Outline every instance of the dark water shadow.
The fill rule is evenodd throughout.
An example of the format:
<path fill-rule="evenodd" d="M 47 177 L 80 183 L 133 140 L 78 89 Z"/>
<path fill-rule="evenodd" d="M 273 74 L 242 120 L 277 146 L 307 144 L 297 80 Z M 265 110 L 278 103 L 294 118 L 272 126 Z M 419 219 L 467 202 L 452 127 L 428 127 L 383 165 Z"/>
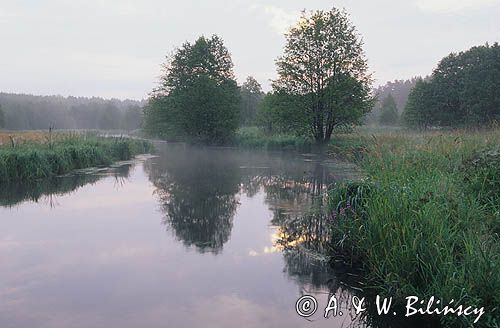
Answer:
<path fill-rule="evenodd" d="M 131 163 L 126 163 L 112 167 L 99 169 L 95 168 L 76 171 L 64 176 L 38 180 L 26 183 L 21 183 L 17 182 L 0 184 L 0 206 L 5 207 L 14 207 L 24 202 L 39 202 L 43 200 L 48 202 L 51 207 L 56 206 L 58 197 L 74 192 L 86 185 L 92 185 L 104 178 L 111 176 L 115 178 L 117 185 L 123 185 L 130 172 Z"/>

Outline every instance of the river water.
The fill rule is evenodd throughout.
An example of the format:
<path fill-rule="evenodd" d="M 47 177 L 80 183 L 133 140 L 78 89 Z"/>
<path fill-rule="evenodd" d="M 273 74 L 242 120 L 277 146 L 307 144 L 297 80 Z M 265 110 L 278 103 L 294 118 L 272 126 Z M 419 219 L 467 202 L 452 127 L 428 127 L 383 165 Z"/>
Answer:
<path fill-rule="evenodd" d="M 319 214 L 326 204 L 321 194 L 328 185 L 354 177 L 355 169 L 350 165 L 321 160 L 316 155 L 256 152 L 219 148 L 194 148 L 179 144 L 159 144 L 157 157 L 144 157 L 106 169 L 81 171 L 71 175 L 29 185 L 0 186 L 0 327 L 171 327 L 175 328 L 190 327 L 363 327 L 363 320 L 356 317 L 347 306 L 358 290 L 351 287 L 343 273 L 332 271 L 324 254 L 324 241 L 328 239 L 327 218 Z M 296 300 L 303 295 L 315 296 L 319 305 L 316 314 L 306 319 L 296 314 Z M 331 296 L 336 296 L 343 314 L 325 319 L 322 314 Z"/>

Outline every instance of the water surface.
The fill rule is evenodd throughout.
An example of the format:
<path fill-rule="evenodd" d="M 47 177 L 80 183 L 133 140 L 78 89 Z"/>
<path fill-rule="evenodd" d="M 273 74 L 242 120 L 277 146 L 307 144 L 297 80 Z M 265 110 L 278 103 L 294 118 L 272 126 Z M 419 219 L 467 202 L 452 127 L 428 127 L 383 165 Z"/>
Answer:
<path fill-rule="evenodd" d="M 111 169 L 85 172 L 30 185 L 0 186 L 0 327 L 242 327 L 357 327 L 362 324 L 346 312 L 342 317 L 324 319 L 321 315 L 331 293 L 346 301 L 355 291 L 343 283 L 339 273 L 333 272 L 321 252 L 322 242 L 329 235 L 324 216 L 316 214 L 325 206 L 321 193 L 330 184 L 352 177 L 355 172 L 352 166 L 322 160 L 313 155 L 254 152 L 216 148 L 212 149 L 163 144 L 158 146 L 158 157 L 138 159 Z M 303 294 L 315 295 L 319 303 L 318 313 L 307 320 L 295 313 L 295 301 Z"/>

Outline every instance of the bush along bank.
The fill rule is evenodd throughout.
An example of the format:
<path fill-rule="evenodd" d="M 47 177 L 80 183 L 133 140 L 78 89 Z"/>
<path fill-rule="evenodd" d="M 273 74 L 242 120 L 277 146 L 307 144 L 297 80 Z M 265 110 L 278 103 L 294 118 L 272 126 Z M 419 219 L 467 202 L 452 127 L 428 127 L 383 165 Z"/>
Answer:
<path fill-rule="evenodd" d="M 278 134 L 273 134 L 265 133 L 261 128 L 255 127 L 242 127 L 236 131 L 233 143 L 237 147 L 254 149 L 271 150 L 309 151 L 311 151 L 314 147 L 314 143 L 311 139 L 290 134 L 286 134 L 282 133 Z"/>
<path fill-rule="evenodd" d="M 73 170 L 97 166 L 107 166 L 115 161 L 128 160 L 139 153 L 148 153 L 152 151 L 152 144 L 143 140 L 123 138 L 111 138 L 72 136 L 73 137 L 62 138 L 52 142 L 28 142 L 14 146 L 6 145 L 0 147 L 0 182 L 27 182 L 32 180 L 50 177 L 67 173 Z"/>
<path fill-rule="evenodd" d="M 500 149 L 500 131 L 480 133 L 459 133 L 404 135 L 405 134 L 350 137 L 358 140 L 340 143 L 350 145 L 363 143 L 363 154 L 354 157 L 368 177 L 365 181 L 340 184 L 328 192 L 329 215 L 331 220 L 333 258 L 342 258 L 347 262 L 357 262 L 363 266 L 371 291 L 384 297 L 392 297 L 398 306 L 407 310 L 408 296 L 416 296 L 420 300 L 412 307 L 424 309 L 423 316 L 449 327 L 471 326 L 480 327 L 500 327 Z M 441 304 L 431 306 L 432 314 L 426 312 L 428 301 L 433 297 Z M 444 315 L 436 312 L 448 306 L 456 311 Z M 344 155 L 338 142 L 334 150 L 336 155 Z M 468 315 L 464 315 L 466 307 L 477 311 Z M 481 307 L 484 312 L 479 316 Z"/>

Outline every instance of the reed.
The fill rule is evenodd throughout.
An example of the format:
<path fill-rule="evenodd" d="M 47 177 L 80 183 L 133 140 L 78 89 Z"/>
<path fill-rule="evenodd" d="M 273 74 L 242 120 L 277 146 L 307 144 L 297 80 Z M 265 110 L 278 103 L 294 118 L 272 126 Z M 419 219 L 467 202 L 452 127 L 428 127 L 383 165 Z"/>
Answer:
<path fill-rule="evenodd" d="M 367 180 L 338 185 L 329 192 L 329 212 L 333 234 L 332 249 L 334 254 L 349 259 L 358 259 L 365 269 L 374 292 L 387 296 L 393 296 L 402 303 L 404 297 L 411 295 L 429 299 L 432 295 L 446 302 L 454 299 L 455 303 L 486 308 L 486 313 L 476 326 L 496 327 L 500 325 L 500 155 L 500 130 L 490 131 L 468 131 L 412 133 L 406 132 L 363 134 L 359 136 L 345 136 L 331 146 L 332 155 L 355 159 L 368 176 Z M 470 326 L 474 318 L 447 316 L 438 316 L 445 327 Z"/>
<path fill-rule="evenodd" d="M 0 183 L 21 182 L 50 177 L 67 173 L 75 169 L 108 165 L 115 161 L 131 159 L 135 154 L 151 152 L 152 145 L 146 141 L 124 138 L 104 138 L 93 136 L 74 134 L 69 134 L 64 136 L 45 141 L 27 141 L 10 145 L 0 145 Z"/>

